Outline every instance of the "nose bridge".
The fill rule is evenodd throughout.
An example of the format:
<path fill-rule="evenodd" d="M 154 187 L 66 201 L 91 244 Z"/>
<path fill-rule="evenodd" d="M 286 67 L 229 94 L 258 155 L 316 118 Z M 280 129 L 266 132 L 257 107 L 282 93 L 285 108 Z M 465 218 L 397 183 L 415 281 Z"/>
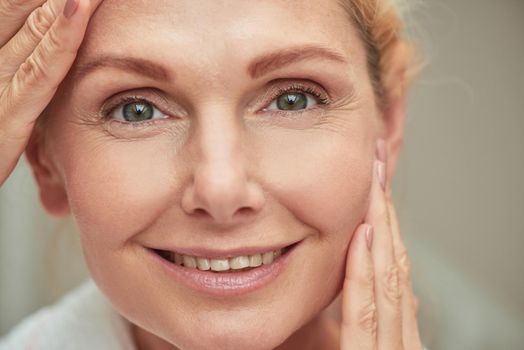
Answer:
<path fill-rule="evenodd" d="M 227 187 L 234 187 L 241 184 L 239 181 L 245 180 L 246 175 L 246 164 L 244 164 L 244 157 L 242 143 L 242 132 L 241 128 L 231 115 L 227 118 L 209 118 L 201 122 L 197 134 L 197 141 L 201 157 L 196 165 L 194 174 L 195 180 L 200 185 L 206 187 L 206 192 L 209 196 L 216 192 L 224 196 L 231 196 L 236 193 Z"/>
<path fill-rule="evenodd" d="M 194 152 L 192 182 L 185 191 L 182 206 L 189 215 L 201 217 L 205 216 L 205 220 L 212 220 L 215 224 L 223 225 L 245 220 L 259 210 L 264 202 L 263 193 L 249 177 L 249 169 L 248 158 L 246 153 L 244 127 L 232 112 L 219 112 L 212 109 L 195 123 L 195 129 L 193 134 L 192 147 L 197 148 Z"/>

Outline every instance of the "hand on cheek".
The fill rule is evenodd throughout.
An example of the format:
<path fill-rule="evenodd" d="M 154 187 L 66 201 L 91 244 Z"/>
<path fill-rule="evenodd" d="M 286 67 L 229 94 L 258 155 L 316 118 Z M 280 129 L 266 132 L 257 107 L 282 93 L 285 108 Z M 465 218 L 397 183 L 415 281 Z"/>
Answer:
<path fill-rule="evenodd" d="M 386 185 L 386 154 L 383 140 L 377 143 L 377 158 L 374 164 L 370 206 L 366 218 L 366 222 L 359 226 L 351 243 L 348 253 L 342 301 L 341 350 L 361 349 L 414 350 L 422 349 L 416 318 L 416 308 L 409 275 L 409 264 L 405 248 L 400 237 L 399 226 L 389 192 L 389 185 Z"/>

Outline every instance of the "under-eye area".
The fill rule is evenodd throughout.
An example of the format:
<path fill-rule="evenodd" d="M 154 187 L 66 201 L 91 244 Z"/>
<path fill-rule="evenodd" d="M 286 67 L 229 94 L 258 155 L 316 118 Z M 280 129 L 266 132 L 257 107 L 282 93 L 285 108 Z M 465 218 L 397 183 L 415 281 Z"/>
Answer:
<path fill-rule="evenodd" d="M 252 270 L 263 265 L 269 265 L 276 261 L 291 251 L 298 243 L 298 242 L 282 248 L 272 251 L 261 252 L 256 254 L 219 258 L 211 258 L 186 255 L 171 251 L 156 249 L 150 249 L 155 253 L 168 262 L 187 268 L 197 269 L 203 271 L 209 271 L 219 273 L 240 272 Z"/>

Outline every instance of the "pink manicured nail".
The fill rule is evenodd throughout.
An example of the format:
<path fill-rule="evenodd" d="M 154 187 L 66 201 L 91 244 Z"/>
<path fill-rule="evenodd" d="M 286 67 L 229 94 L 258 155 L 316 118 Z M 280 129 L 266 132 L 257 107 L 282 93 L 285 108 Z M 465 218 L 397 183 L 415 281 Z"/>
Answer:
<path fill-rule="evenodd" d="M 387 163 L 387 152 L 385 140 L 381 138 L 380 137 L 377 141 L 376 148 L 376 153 L 377 159 L 383 162 L 383 163 Z"/>
<path fill-rule="evenodd" d="M 70 18 L 76 12 L 78 5 L 78 0 L 67 0 L 66 4 L 65 4 L 63 13 L 66 18 Z"/>
<path fill-rule="evenodd" d="M 376 163 L 376 169 L 378 178 L 382 188 L 385 192 L 386 182 L 385 163 L 381 161 L 377 160 Z"/>
<path fill-rule="evenodd" d="M 370 250 L 371 252 L 371 249 L 373 241 L 373 228 L 371 225 L 367 224 L 366 223 L 365 233 L 366 243 L 369 251 Z"/>

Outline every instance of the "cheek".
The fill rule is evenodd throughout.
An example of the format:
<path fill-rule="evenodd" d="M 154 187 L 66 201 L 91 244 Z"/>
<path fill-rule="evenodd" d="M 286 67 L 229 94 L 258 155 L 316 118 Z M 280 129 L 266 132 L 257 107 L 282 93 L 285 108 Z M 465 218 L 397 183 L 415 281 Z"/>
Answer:
<path fill-rule="evenodd" d="M 369 204 L 369 196 L 372 180 L 372 167 L 375 149 L 373 129 L 363 117 L 338 132 L 320 132 L 314 135 L 306 133 L 293 133 L 285 135 L 275 131 L 272 135 L 266 135 L 265 142 L 271 146 L 261 147 L 264 151 L 260 167 L 265 187 L 272 196 L 296 218 L 311 234 L 303 248 L 308 260 L 315 263 L 308 263 L 307 272 L 296 276 L 302 281 L 297 285 L 306 286 L 299 294 L 311 296 L 311 305 L 317 305 L 321 299 L 326 303 L 336 293 L 344 273 L 344 266 L 348 245 L 357 226 L 364 220 Z"/>
<path fill-rule="evenodd" d="M 63 154 L 62 170 L 72 213 L 74 215 L 82 235 L 88 235 L 92 238 L 96 237 L 99 242 L 113 248 L 134 234 L 145 229 L 158 217 L 169 201 L 174 199 L 173 191 L 175 191 L 172 179 L 177 176 L 173 169 L 173 162 L 169 160 L 173 150 L 166 147 L 162 148 L 162 143 L 156 142 L 110 141 L 105 142 L 77 139 L 76 145 L 68 149 L 67 154 Z"/>
<path fill-rule="evenodd" d="M 126 317 L 147 329 L 160 331 L 168 338 L 194 341 L 193 330 L 208 321 L 214 326 L 197 335 L 209 340 L 216 334 L 226 338 L 232 328 L 241 331 L 251 340 L 255 329 L 267 339 L 283 339 L 329 304 L 339 291 L 344 269 L 345 251 L 354 228 L 365 215 L 371 179 L 371 167 L 374 148 L 372 128 L 362 122 L 356 122 L 340 133 L 316 130 L 306 131 L 265 130 L 262 137 L 250 135 L 258 158 L 245 166 L 253 171 L 253 178 L 280 207 L 270 214 L 275 221 L 280 209 L 292 215 L 284 218 L 304 224 L 308 232 L 315 232 L 302 246 L 301 257 L 292 265 L 282 288 L 270 289 L 249 304 L 244 313 L 228 311 L 211 315 L 206 311 L 210 306 L 182 289 L 167 289 L 156 273 L 142 264 L 141 256 L 133 249 L 121 249 L 124 244 L 136 234 L 149 228 L 171 208 L 180 209 L 180 200 L 188 170 L 173 142 L 163 138 L 137 141 L 119 141 L 88 136 L 82 138 L 76 133 L 66 132 L 61 135 L 78 135 L 68 140 L 62 137 L 54 150 L 64 178 L 72 212 L 79 226 L 85 255 L 95 281 Z M 289 323 L 277 331 L 266 324 L 277 324 L 283 316 Z M 283 227 L 290 222 L 276 220 Z M 170 220 L 171 225 L 182 225 Z M 174 293 L 180 298 L 173 298 Z"/>
<path fill-rule="evenodd" d="M 355 125 L 354 131 L 343 133 L 328 133 L 312 136 L 307 134 L 299 135 L 273 135 L 286 142 L 269 143 L 279 147 L 267 147 L 260 169 L 264 173 L 265 185 L 270 193 L 303 223 L 319 231 L 321 235 L 329 235 L 329 233 L 348 232 L 364 217 L 368 203 L 368 196 L 371 184 L 372 166 L 374 148 L 372 148 L 372 135 L 365 132 L 365 128 Z"/>

